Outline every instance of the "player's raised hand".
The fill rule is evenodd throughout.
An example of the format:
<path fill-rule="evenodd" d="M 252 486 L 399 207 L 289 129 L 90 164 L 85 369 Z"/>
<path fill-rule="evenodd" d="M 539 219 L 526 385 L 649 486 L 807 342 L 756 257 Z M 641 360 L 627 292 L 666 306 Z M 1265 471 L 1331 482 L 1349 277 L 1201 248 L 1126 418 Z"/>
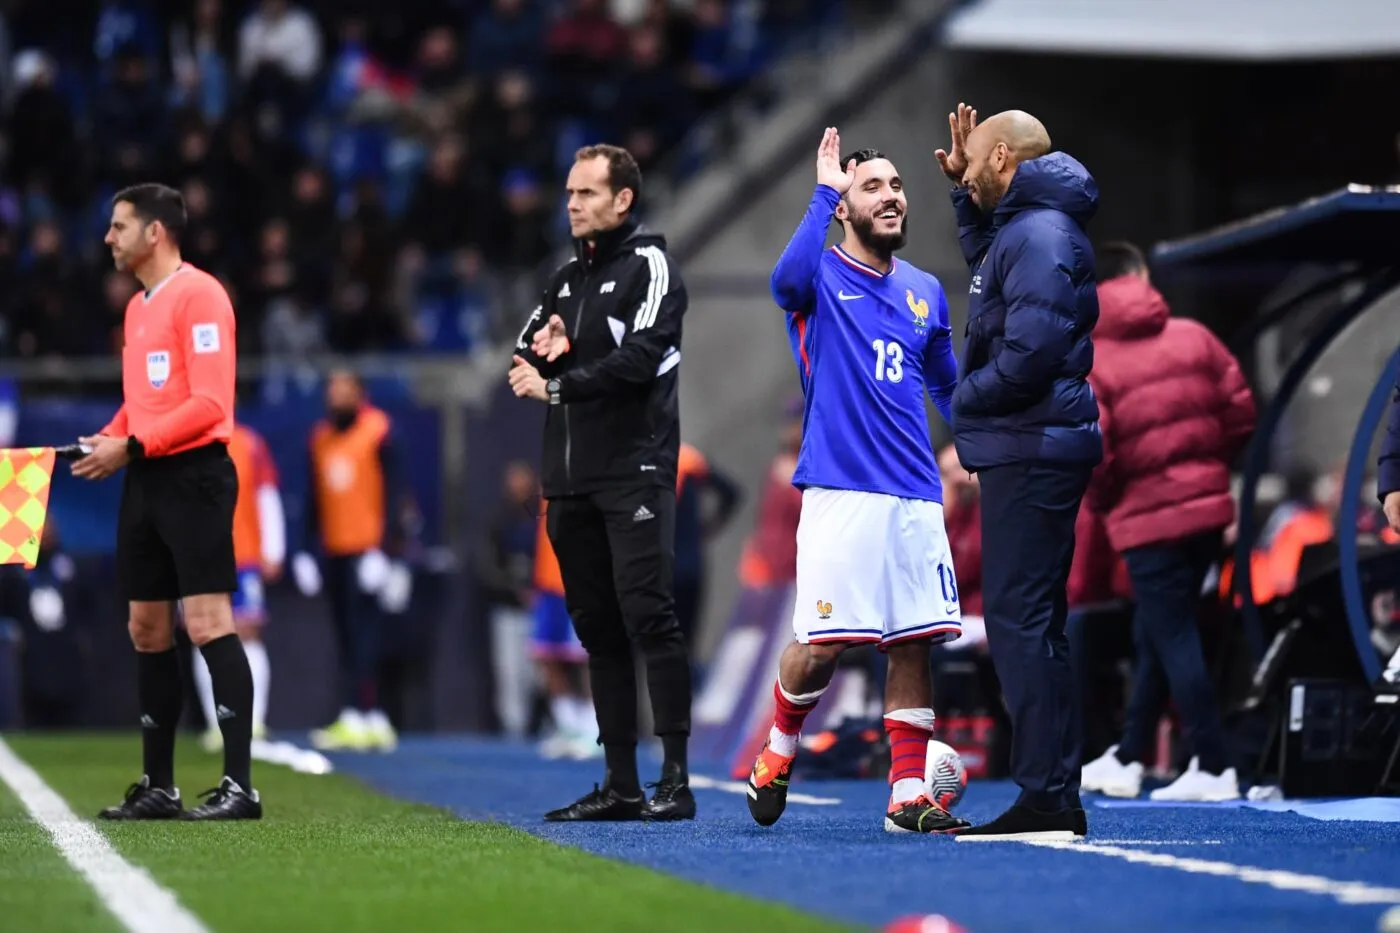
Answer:
<path fill-rule="evenodd" d="M 841 165 L 840 138 L 836 128 L 828 127 L 825 131 L 818 151 L 816 164 L 818 184 L 830 187 L 843 195 L 850 189 L 855 177 L 855 161 L 851 160 L 843 169 Z"/>
<path fill-rule="evenodd" d="M 948 178 L 957 184 L 961 184 L 968 165 L 966 150 L 967 139 L 977 124 L 977 111 L 964 103 L 959 103 L 956 112 L 948 115 L 951 140 L 949 150 L 938 149 L 934 154 L 942 170 Z"/>

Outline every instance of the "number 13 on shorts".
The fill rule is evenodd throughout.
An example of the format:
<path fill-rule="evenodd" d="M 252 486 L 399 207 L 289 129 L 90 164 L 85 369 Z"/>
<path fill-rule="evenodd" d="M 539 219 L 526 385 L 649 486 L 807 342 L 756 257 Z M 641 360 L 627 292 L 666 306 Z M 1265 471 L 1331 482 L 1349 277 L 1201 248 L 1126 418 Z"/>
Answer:
<path fill-rule="evenodd" d="M 945 610 L 950 613 L 956 613 L 959 609 L 959 599 L 955 571 L 950 563 L 940 562 L 937 566 L 937 575 L 942 597 L 946 605 Z"/>

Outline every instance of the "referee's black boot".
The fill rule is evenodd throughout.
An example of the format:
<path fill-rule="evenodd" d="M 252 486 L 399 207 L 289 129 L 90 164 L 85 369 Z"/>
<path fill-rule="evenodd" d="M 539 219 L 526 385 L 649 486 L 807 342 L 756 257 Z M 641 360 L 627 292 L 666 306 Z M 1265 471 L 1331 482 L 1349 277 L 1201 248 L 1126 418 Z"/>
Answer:
<path fill-rule="evenodd" d="M 603 786 L 595 785 L 592 791 L 567 806 L 547 812 L 544 817 L 545 821 L 554 822 L 593 821 L 634 821 L 642 819 L 646 800 L 640 792 L 634 797 L 621 794 L 605 782 Z"/>
<path fill-rule="evenodd" d="M 651 821 L 670 821 L 694 819 L 696 815 L 696 802 L 688 782 L 688 776 L 678 768 L 664 769 L 660 781 L 646 786 L 655 789 L 653 796 L 646 804 L 643 811 L 644 818 Z"/>
<path fill-rule="evenodd" d="M 257 820 L 262 818 L 262 808 L 257 790 L 247 791 L 226 775 L 216 788 L 203 792 L 199 796 L 208 800 L 184 814 L 184 819 L 194 821 L 217 820 Z"/>
<path fill-rule="evenodd" d="M 184 812 L 178 788 L 165 789 L 152 787 L 148 776 L 143 775 L 141 779 L 129 787 L 122 803 L 102 810 L 98 815 L 101 820 L 155 820 L 178 819 Z"/>

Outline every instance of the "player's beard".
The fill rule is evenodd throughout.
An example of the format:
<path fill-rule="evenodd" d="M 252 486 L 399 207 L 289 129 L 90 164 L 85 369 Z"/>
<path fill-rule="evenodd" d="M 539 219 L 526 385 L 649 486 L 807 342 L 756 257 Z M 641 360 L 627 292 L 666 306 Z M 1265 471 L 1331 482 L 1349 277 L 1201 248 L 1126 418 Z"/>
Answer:
<path fill-rule="evenodd" d="M 876 233 L 874 229 L 876 214 L 886 209 L 889 205 L 884 205 L 866 214 L 853 216 L 851 220 L 852 231 L 863 247 L 875 254 L 887 259 L 906 244 L 908 219 L 906 214 L 902 215 L 900 229 L 897 233 L 890 234 Z"/>
<path fill-rule="evenodd" d="M 981 176 L 975 179 L 976 203 L 980 210 L 987 214 L 993 213 L 1005 194 L 1006 189 L 1002 186 L 998 175 L 988 167 Z"/>

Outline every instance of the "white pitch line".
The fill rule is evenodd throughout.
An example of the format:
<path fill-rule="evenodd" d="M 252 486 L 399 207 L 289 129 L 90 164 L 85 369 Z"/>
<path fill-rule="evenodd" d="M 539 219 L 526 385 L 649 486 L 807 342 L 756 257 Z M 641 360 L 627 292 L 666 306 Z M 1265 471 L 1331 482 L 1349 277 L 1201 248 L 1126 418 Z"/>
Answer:
<path fill-rule="evenodd" d="M 1218 839 L 1095 839 L 1092 845 L 1101 846 L 1212 846 L 1225 845 Z"/>
<path fill-rule="evenodd" d="M 689 781 L 692 786 L 699 788 L 712 789 L 740 795 L 747 795 L 747 783 L 740 781 L 722 781 L 700 775 L 691 775 Z M 789 803 L 824 806 L 841 804 L 840 798 L 814 796 L 802 793 L 794 793 L 790 792 L 786 798 Z"/>
<path fill-rule="evenodd" d="M 33 818 L 47 831 L 66 860 L 86 879 L 108 910 L 132 933 L 209 933 L 209 929 L 177 901 L 174 895 L 155 881 L 147 871 L 126 861 L 90 823 L 78 817 L 58 794 L 0 738 L 0 778 L 17 796 Z"/>
<path fill-rule="evenodd" d="M 1238 865 L 1228 862 L 1182 857 L 1163 853 L 1135 850 L 1102 843 L 1048 841 L 1023 843 L 1032 846 L 1095 854 L 1117 858 L 1130 862 L 1174 869 L 1190 873 L 1232 878 L 1248 883 L 1261 884 L 1283 891 L 1299 891 L 1332 897 L 1342 904 L 1400 904 L 1400 888 L 1376 886 L 1356 881 L 1339 881 L 1316 875 Z"/>

